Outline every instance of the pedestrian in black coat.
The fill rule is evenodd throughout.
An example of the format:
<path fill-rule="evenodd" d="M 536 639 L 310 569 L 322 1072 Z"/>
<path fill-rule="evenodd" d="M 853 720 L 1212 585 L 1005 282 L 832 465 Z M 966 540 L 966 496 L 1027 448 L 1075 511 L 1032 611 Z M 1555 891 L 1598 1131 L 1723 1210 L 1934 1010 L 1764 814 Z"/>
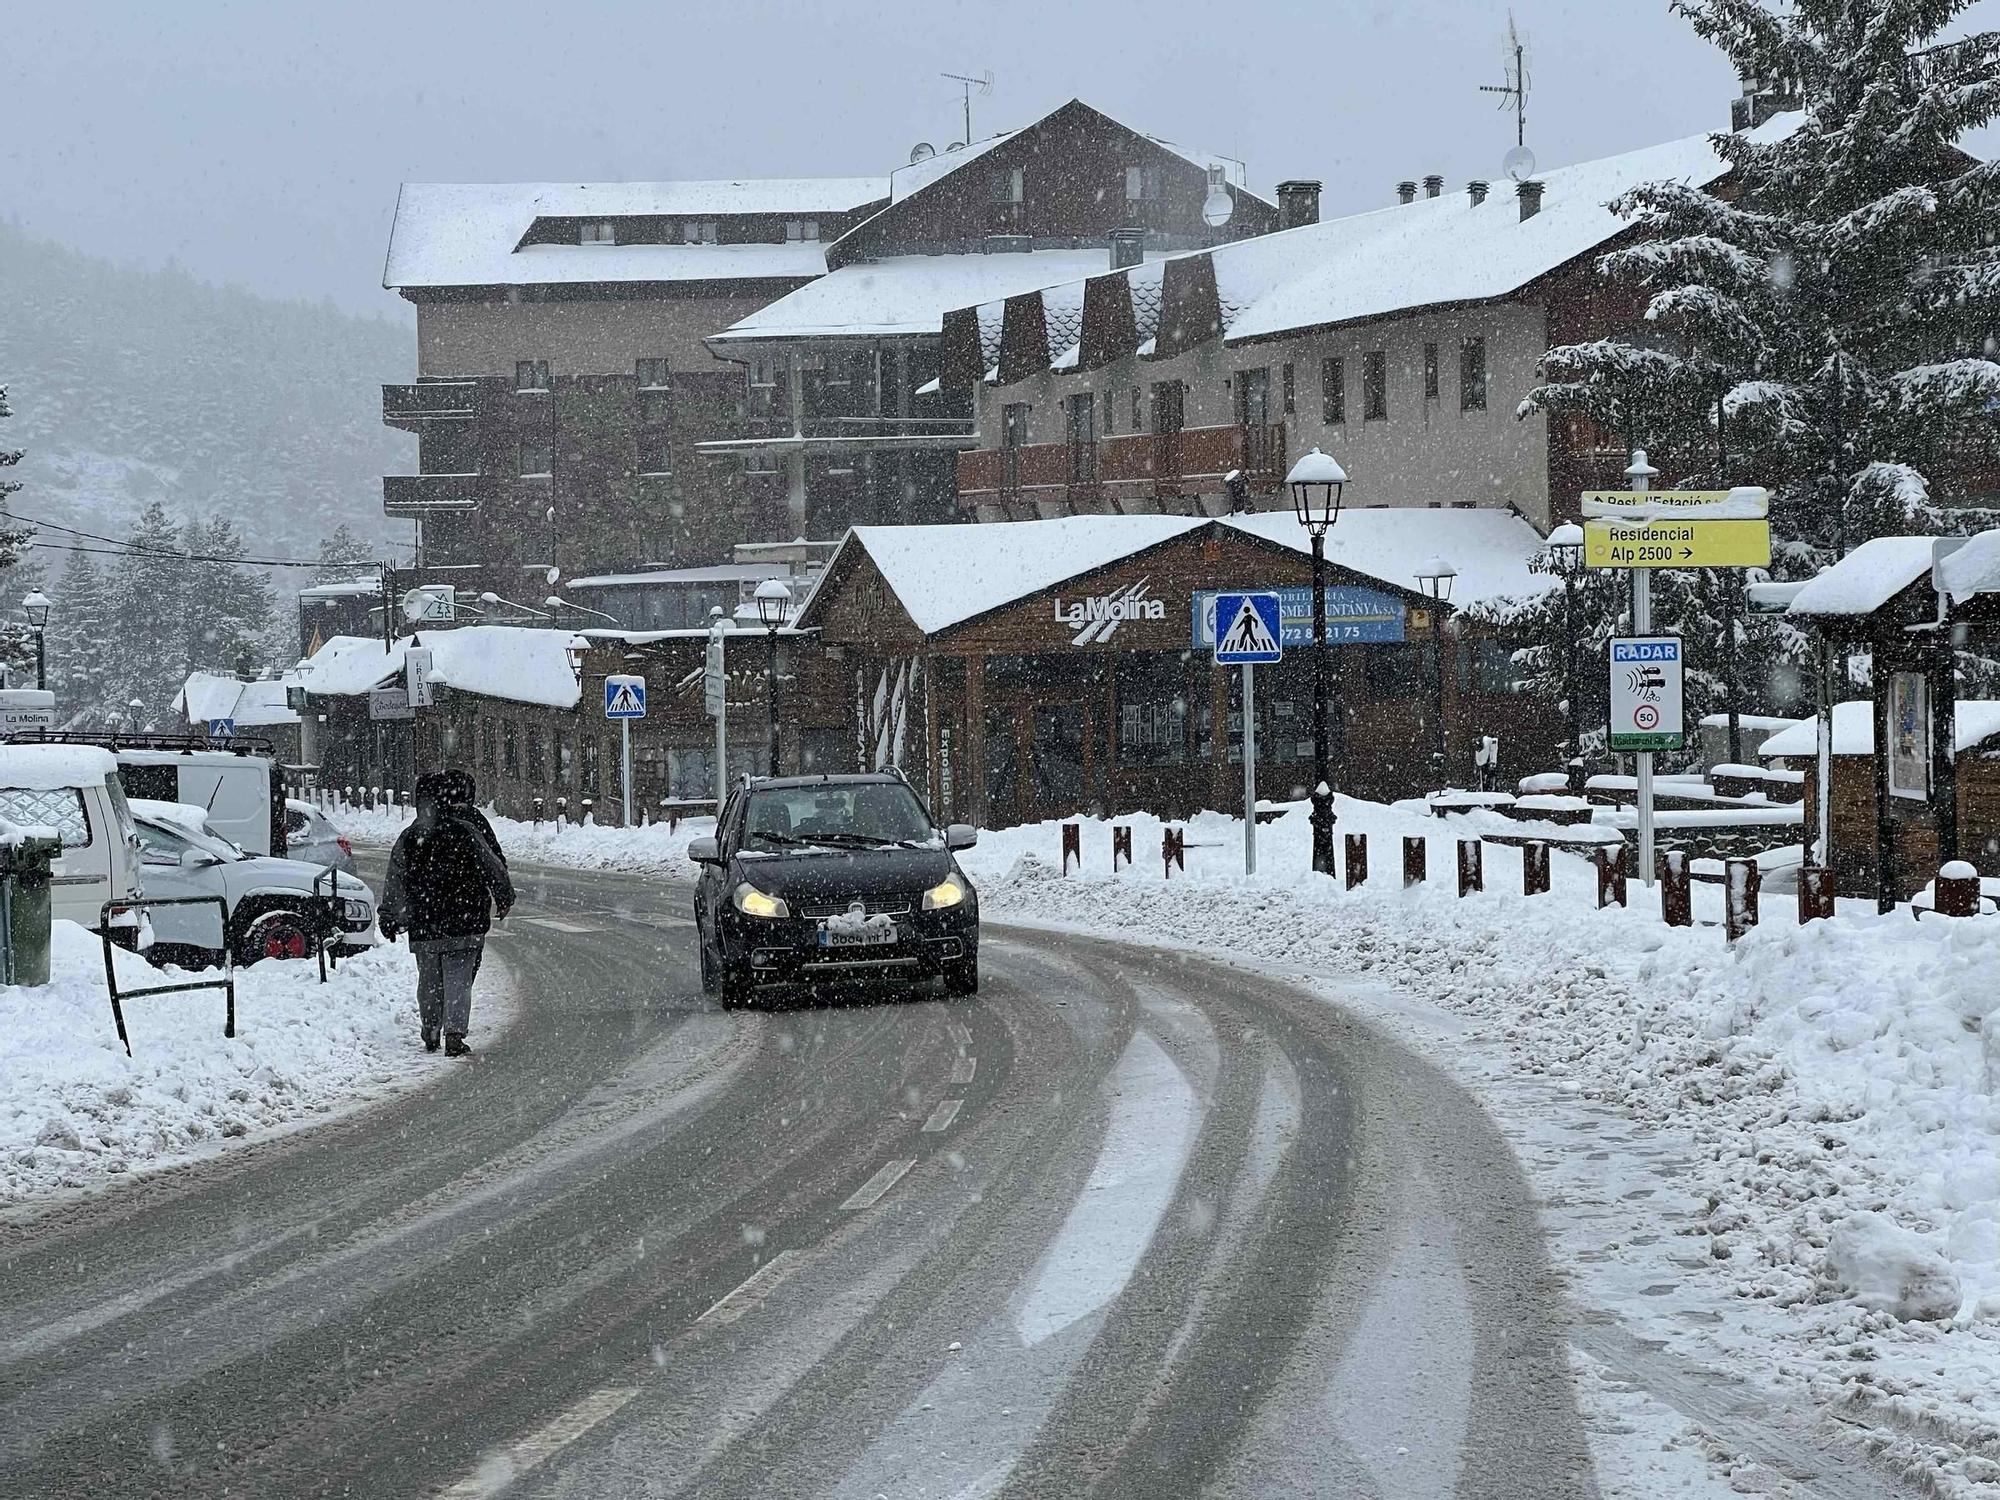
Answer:
<path fill-rule="evenodd" d="M 420 776 L 415 791 L 416 815 L 394 844 L 377 918 L 382 932 L 389 941 L 405 931 L 418 961 L 418 996 L 422 1037 L 426 1050 L 436 1051 L 442 1038 L 447 1056 L 466 1056 L 472 989 L 492 919 L 504 919 L 515 899 L 507 866 L 492 827 L 474 805 L 474 780 L 464 772 L 450 771 Z"/>

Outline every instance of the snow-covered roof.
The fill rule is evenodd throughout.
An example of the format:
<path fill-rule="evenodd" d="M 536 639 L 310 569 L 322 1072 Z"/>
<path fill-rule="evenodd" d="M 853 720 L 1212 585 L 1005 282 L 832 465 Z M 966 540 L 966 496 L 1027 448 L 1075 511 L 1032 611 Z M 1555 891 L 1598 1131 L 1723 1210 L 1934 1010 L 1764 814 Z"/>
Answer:
<path fill-rule="evenodd" d="M 1868 700 L 1850 700 L 1834 705 L 1832 752 L 1837 755 L 1871 755 L 1874 750 L 1872 703 Z M 1954 716 L 1955 737 L 1954 754 L 1961 753 L 2000 733 L 2000 700 L 1958 700 Z M 1811 758 L 1817 754 L 1818 717 L 1802 720 L 1765 740 L 1758 753 L 1764 758 Z"/>
<path fill-rule="evenodd" d="M 117 771 L 116 758 L 107 750 L 92 746 L 69 744 L 0 744 L 0 788 L 44 791 L 104 785 Z"/>
<path fill-rule="evenodd" d="M 365 694 L 402 670 L 400 653 L 394 654 L 377 638 L 337 635 L 330 638 L 298 668 L 298 681 L 312 696 L 353 696 Z"/>
<path fill-rule="evenodd" d="M 197 671 L 188 676 L 173 705 L 190 724 L 203 724 L 217 720 L 231 720 L 240 728 L 298 724 L 300 716 L 287 705 L 286 682 L 269 679 L 249 682 Z"/>
<path fill-rule="evenodd" d="M 1799 590 L 1786 611 L 1792 616 L 1856 616 L 1872 613 L 1904 589 L 1929 573 L 1933 554 L 1933 538 L 1921 536 L 1882 536 L 1863 542 L 1841 560 L 1822 570 Z"/>
<path fill-rule="evenodd" d="M 1072 281 L 1107 268 L 1109 251 L 1098 249 L 895 256 L 843 266 L 773 302 L 708 339 L 713 344 L 751 340 L 840 335 L 938 334 L 945 313 Z"/>
<path fill-rule="evenodd" d="M 576 633 L 562 630 L 497 626 L 469 626 L 441 632 L 425 632 L 414 640 L 433 651 L 433 670 L 442 685 L 482 696 L 563 709 L 574 708 L 580 699 L 580 687 L 568 653 L 572 646 L 586 644 Z M 398 642 L 399 652 L 414 642 Z"/>
<path fill-rule="evenodd" d="M 311 585 L 300 589 L 297 596 L 303 599 L 329 599 L 367 596 L 378 597 L 381 592 L 381 581 L 376 578 L 360 578 Z"/>
<path fill-rule="evenodd" d="M 738 563 L 682 568 L 649 570 L 643 572 L 593 576 L 569 580 L 566 587 L 571 589 L 634 585 L 683 585 L 726 582 L 752 582 L 774 577 L 789 577 L 791 570 L 788 564 L 776 561 L 767 563 Z"/>
<path fill-rule="evenodd" d="M 825 272 L 823 249 L 817 241 L 774 244 L 520 244 L 538 217 L 705 216 L 847 212 L 888 196 L 881 177 L 700 182 L 568 184 L 552 183 L 475 184 L 405 183 L 399 196 L 383 278 L 386 287 L 813 277 Z"/>
<path fill-rule="evenodd" d="M 1303 553 L 1310 549 L 1303 531 L 1289 511 L 1222 517 L 1086 515 L 1011 522 L 856 527 L 842 544 L 864 549 L 918 629 L 930 635 L 1210 524 L 1227 526 Z M 1528 566 L 1541 549 L 1541 537 L 1526 521 L 1503 511 L 1378 508 L 1344 512 L 1327 548 L 1333 564 L 1406 591 L 1416 591 L 1415 571 L 1427 557 L 1443 552 L 1459 570 L 1451 602 L 1455 605 L 1539 594 L 1554 586 L 1552 579 Z M 836 569 L 829 568 L 799 611 L 803 616 Z"/>
<path fill-rule="evenodd" d="M 923 160 L 894 169 L 889 178 L 891 203 L 900 202 L 982 156 L 1019 132 L 1009 130 L 953 150 L 945 150 Z"/>
<path fill-rule="evenodd" d="M 1939 584 L 1955 603 L 1962 603 L 1980 593 L 2000 593 L 2000 529 L 1991 529 L 1972 536 L 1960 547 L 1946 555 L 1937 565 Z"/>

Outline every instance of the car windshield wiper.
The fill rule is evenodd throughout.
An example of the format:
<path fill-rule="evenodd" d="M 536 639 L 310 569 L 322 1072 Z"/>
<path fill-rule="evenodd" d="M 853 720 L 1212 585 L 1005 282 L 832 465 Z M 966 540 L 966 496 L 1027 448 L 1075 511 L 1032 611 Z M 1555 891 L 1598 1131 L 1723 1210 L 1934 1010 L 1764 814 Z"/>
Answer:
<path fill-rule="evenodd" d="M 913 848 L 920 847 L 913 841 L 853 831 L 844 831 L 829 833 L 808 835 L 810 841 L 834 846 L 883 847 L 898 847 Z"/>
<path fill-rule="evenodd" d="M 747 840 L 753 840 L 780 846 L 801 847 L 812 841 L 781 832 L 760 830 L 751 832 L 745 836 Z"/>

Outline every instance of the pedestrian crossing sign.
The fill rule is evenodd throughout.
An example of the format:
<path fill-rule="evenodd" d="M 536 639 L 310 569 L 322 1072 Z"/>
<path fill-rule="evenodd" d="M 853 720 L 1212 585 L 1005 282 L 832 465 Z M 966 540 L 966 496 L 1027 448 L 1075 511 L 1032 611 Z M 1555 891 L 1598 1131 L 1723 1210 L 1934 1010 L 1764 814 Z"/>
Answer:
<path fill-rule="evenodd" d="M 646 715 L 646 680 L 643 676 L 614 674 L 606 677 L 604 684 L 604 712 L 607 720 L 643 719 Z"/>
<path fill-rule="evenodd" d="M 1220 593 L 1215 598 L 1215 639 L 1214 660 L 1217 665 L 1279 662 L 1282 653 L 1280 597 L 1275 591 L 1241 593 Z"/>

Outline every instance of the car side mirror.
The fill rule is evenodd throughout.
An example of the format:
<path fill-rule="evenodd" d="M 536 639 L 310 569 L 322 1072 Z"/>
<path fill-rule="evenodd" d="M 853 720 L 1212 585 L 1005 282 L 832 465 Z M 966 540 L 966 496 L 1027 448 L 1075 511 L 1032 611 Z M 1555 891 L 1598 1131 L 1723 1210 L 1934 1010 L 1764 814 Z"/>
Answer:
<path fill-rule="evenodd" d="M 976 845 L 978 836 L 976 828 L 971 824 L 956 823 L 948 826 L 945 833 L 945 844 L 947 849 L 954 851 L 972 848 Z"/>
<path fill-rule="evenodd" d="M 200 869 L 219 864 L 223 862 L 218 858 L 198 849 L 189 849 L 182 852 L 178 861 L 181 866 L 193 869 Z"/>
<path fill-rule="evenodd" d="M 705 865 L 719 865 L 723 862 L 718 839 L 711 835 L 691 839 L 686 849 L 688 858 L 695 863 Z"/>

